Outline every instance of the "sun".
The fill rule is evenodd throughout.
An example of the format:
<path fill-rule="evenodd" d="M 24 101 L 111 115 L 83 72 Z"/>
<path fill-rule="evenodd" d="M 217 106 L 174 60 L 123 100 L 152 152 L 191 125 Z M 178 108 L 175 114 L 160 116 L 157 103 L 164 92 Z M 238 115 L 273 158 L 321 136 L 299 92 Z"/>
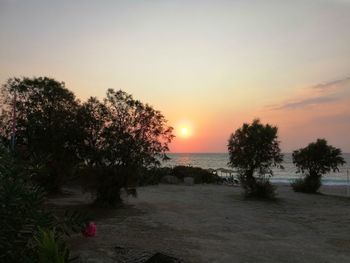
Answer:
<path fill-rule="evenodd" d="M 191 137 L 192 133 L 192 129 L 188 126 L 180 126 L 178 129 L 178 133 L 177 133 L 179 137 L 180 137 L 184 139 L 188 139 L 187 138 Z"/>
<path fill-rule="evenodd" d="M 192 122 L 187 120 L 180 120 L 182 121 L 178 121 L 175 125 L 175 131 L 176 136 L 182 139 L 187 139 L 192 137 L 194 133 L 194 127 Z"/>
<path fill-rule="evenodd" d="M 181 130 L 181 135 L 185 137 L 188 135 L 188 128 L 186 127 L 182 127 Z"/>

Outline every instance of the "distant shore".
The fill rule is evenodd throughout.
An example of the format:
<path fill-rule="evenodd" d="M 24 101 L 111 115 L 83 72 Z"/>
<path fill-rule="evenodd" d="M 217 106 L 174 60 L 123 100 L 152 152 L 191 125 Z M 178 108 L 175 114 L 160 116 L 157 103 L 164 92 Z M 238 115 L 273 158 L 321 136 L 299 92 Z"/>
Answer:
<path fill-rule="evenodd" d="M 233 170 L 228 165 L 229 157 L 228 153 L 170 153 L 168 157 L 172 158 L 161 165 L 172 167 L 179 165 L 200 167 L 204 169 L 220 169 Z M 282 164 L 285 169 L 273 169 L 274 175 L 272 178 L 272 181 L 285 183 L 294 179 L 299 178 L 301 174 L 297 173 L 297 169 L 293 163 L 292 154 L 290 153 L 284 153 L 284 160 Z M 347 185 L 347 170 L 350 174 L 350 153 L 343 153 L 343 156 L 346 162 L 344 166 L 339 167 L 339 172 L 326 174 L 322 179 L 322 183 L 325 185 Z"/>

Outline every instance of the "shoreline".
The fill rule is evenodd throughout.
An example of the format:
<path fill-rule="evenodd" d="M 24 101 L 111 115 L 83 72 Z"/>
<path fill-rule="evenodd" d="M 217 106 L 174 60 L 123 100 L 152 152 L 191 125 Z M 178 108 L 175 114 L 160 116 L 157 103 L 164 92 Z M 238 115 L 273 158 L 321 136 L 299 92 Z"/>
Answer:
<path fill-rule="evenodd" d="M 321 179 L 322 185 L 325 186 L 341 186 L 345 187 L 349 186 L 350 188 L 350 180 L 348 183 L 347 179 L 337 179 L 323 178 L 325 179 Z M 300 178 L 301 177 L 289 178 L 275 178 L 274 177 L 270 178 L 270 180 L 272 183 L 281 184 L 289 184 L 293 182 L 295 180 Z"/>
<path fill-rule="evenodd" d="M 322 185 L 320 188 L 319 192 L 321 195 L 330 196 L 336 196 L 340 197 L 349 198 L 350 200 L 350 186 L 348 191 L 348 185 L 333 185 L 335 184 L 330 185 L 326 185 L 322 184 Z M 284 182 L 277 182 L 271 181 L 272 183 L 273 184 L 277 186 L 277 192 L 279 188 L 290 188 L 290 190 L 296 194 L 303 194 L 303 193 L 298 193 L 293 191 L 290 185 L 290 183 Z M 313 195 L 317 196 L 317 194 L 308 194 L 304 193 L 304 194 L 308 195 Z M 349 190 L 349 194 L 348 192 Z"/>

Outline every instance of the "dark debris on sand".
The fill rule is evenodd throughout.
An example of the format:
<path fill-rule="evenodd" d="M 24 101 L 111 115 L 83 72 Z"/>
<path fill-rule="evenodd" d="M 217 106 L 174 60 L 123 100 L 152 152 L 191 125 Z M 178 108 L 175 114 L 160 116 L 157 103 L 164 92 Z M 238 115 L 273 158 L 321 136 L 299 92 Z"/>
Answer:
<path fill-rule="evenodd" d="M 90 251 L 81 255 L 80 260 L 81 263 L 110 263 L 114 262 L 123 263 L 184 263 L 184 261 L 173 256 L 153 251 L 148 251 L 135 248 L 128 248 L 119 246 L 115 246 L 114 250 L 110 250 L 106 251 L 107 250 L 99 251 L 98 253 L 94 253 Z"/>

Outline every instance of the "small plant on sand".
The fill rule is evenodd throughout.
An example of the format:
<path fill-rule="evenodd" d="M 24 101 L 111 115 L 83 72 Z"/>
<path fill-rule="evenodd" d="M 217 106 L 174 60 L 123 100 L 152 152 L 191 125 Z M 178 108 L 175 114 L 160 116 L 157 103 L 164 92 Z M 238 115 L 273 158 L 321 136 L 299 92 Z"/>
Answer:
<path fill-rule="evenodd" d="M 297 167 L 299 172 L 303 173 L 304 177 L 293 182 L 292 185 L 294 191 L 299 192 L 312 193 L 316 193 L 321 186 L 321 176 L 331 171 L 335 172 L 339 171 L 338 166 L 343 165 L 345 162 L 342 156 L 341 150 L 330 145 L 328 145 L 326 139 L 318 139 L 315 143 L 310 143 L 307 147 L 296 150 L 293 153 L 293 162 Z"/>
<path fill-rule="evenodd" d="M 281 163 L 283 160 L 283 156 L 280 149 L 277 134 L 278 128 L 267 124 L 266 125 L 259 123 L 261 122 L 257 119 L 250 124 L 243 124 L 243 126 L 235 131 L 230 137 L 228 143 L 229 159 L 230 157 L 229 165 L 234 168 L 238 169 L 240 181 L 246 197 L 269 198 L 274 198 L 275 194 L 275 187 L 270 183 L 269 179 L 273 174 L 272 167 L 278 167 L 283 169 Z"/>
<path fill-rule="evenodd" d="M 40 227 L 34 242 L 37 247 L 37 259 L 39 263 L 66 263 L 70 262 L 70 252 L 66 245 L 63 241 L 58 239 L 56 234 L 54 230 L 42 229 Z"/>

